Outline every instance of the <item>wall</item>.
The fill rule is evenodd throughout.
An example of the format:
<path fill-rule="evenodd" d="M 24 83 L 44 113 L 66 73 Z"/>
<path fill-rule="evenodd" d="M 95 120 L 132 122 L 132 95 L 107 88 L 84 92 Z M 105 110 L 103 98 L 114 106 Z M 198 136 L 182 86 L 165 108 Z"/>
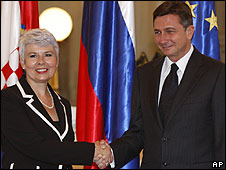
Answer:
<path fill-rule="evenodd" d="M 71 35 L 64 41 L 59 43 L 60 49 L 60 54 L 59 77 L 59 90 L 61 95 L 69 99 L 72 105 L 75 106 L 76 104 L 77 88 L 78 70 L 80 43 L 81 28 L 83 5 L 83 1 L 39 1 L 39 11 L 40 13 L 44 10 L 49 7 L 59 7 L 64 9 L 71 15 L 73 22 L 73 29 Z M 152 19 L 152 14 L 154 10 L 157 6 L 164 1 L 134 1 L 135 9 L 135 15 L 136 53 L 136 58 L 138 58 L 143 50 L 147 55 L 150 61 L 152 59 L 157 49 L 154 39 Z M 219 35 L 221 54 L 222 61 L 225 62 L 225 1 L 216 1 L 216 11 L 218 19 Z"/>
<path fill-rule="evenodd" d="M 73 23 L 73 28 L 70 36 L 62 42 L 59 42 L 60 52 L 60 61 L 58 73 L 59 73 L 59 90 L 61 95 L 69 99 L 72 105 L 75 106 L 76 104 L 77 89 L 78 71 L 79 56 L 80 46 L 81 27 L 82 17 L 83 5 L 83 1 L 39 1 L 39 13 L 40 13 L 47 8 L 52 7 L 59 7 L 65 10 L 71 15 Z"/>

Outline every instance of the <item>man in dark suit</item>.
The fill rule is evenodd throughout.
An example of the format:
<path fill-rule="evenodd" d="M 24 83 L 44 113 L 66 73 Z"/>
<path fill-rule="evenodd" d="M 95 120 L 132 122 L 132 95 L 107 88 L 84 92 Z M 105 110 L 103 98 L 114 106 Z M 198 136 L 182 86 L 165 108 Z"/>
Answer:
<path fill-rule="evenodd" d="M 114 159 L 112 167 L 119 168 L 123 166 L 139 154 L 143 148 L 143 155 L 141 168 L 157 169 L 161 168 L 178 169 L 193 169 L 212 168 L 217 162 L 224 169 L 225 160 L 225 64 L 203 55 L 191 44 L 194 28 L 190 9 L 185 3 L 181 2 L 166 1 L 154 11 L 154 29 L 156 42 L 165 57 L 160 57 L 136 69 L 133 86 L 132 109 L 130 125 L 129 129 L 121 137 L 110 144 L 114 157 Z M 164 82 L 170 71 L 171 63 L 177 64 L 176 78 L 178 89 L 170 99 L 166 99 L 169 106 L 163 112 L 161 104 L 161 95 L 163 91 Z M 163 118 L 161 120 L 161 114 L 163 114 Z"/>

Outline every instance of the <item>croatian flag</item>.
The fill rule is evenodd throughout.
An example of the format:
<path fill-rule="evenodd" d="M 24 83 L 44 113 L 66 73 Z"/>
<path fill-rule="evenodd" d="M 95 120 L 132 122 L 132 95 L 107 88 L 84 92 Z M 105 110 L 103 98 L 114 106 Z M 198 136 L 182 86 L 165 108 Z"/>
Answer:
<path fill-rule="evenodd" d="M 76 121 L 76 130 L 77 140 L 80 141 L 94 142 L 101 139 L 105 139 L 109 143 L 122 136 L 125 131 L 129 128 L 130 117 L 131 113 L 131 104 L 132 86 L 135 67 L 135 45 L 134 10 L 133 2 L 129 1 L 84 1 L 82 29 L 80 51 L 79 70 L 78 81 Z M 139 156 L 123 167 L 127 169 L 137 169 L 139 166 Z M 94 163 L 93 166 L 87 168 L 98 168 Z"/>
<path fill-rule="evenodd" d="M 19 60 L 18 43 L 20 34 L 21 24 L 20 8 L 19 1 L 2 1 L 1 22 L 1 89 L 3 89 L 7 87 L 8 86 L 14 85 L 18 79 L 22 74 L 22 70 L 20 66 L 19 65 Z"/>
<path fill-rule="evenodd" d="M 39 26 L 38 1 L 1 1 L 1 58 L 1 90 L 7 87 L 14 85 L 23 73 L 22 69 L 19 62 L 19 57 L 18 44 L 20 35 L 25 29 L 38 28 Z M 5 154 L 1 151 L 1 158 Z"/>
<path fill-rule="evenodd" d="M 1 90 L 7 87 L 15 84 L 22 74 L 22 69 L 19 62 L 19 58 L 18 43 L 20 35 L 25 29 L 38 28 L 39 26 L 38 1 L 2 1 L 1 22 Z"/>

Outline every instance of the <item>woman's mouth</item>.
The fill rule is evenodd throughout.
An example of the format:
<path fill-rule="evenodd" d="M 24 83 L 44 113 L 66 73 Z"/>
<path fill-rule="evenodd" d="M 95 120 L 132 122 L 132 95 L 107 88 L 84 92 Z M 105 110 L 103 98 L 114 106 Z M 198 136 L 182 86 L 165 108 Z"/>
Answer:
<path fill-rule="evenodd" d="M 40 74 L 45 73 L 49 70 L 45 68 L 41 68 L 43 69 L 36 69 L 36 73 L 37 72 Z"/>

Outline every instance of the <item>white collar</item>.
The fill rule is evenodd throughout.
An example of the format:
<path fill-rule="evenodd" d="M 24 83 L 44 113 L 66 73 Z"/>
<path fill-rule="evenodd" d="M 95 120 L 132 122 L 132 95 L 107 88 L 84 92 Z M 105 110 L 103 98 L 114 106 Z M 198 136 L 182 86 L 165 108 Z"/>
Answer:
<path fill-rule="evenodd" d="M 192 53 L 194 50 L 194 48 L 192 44 L 191 47 L 189 51 L 180 59 L 176 62 L 177 65 L 179 69 L 178 70 L 182 71 L 184 73 L 186 66 L 190 58 Z M 164 64 L 165 64 L 164 68 L 163 73 L 166 74 L 170 68 L 170 67 L 173 62 L 166 56 L 165 59 Z"/>

